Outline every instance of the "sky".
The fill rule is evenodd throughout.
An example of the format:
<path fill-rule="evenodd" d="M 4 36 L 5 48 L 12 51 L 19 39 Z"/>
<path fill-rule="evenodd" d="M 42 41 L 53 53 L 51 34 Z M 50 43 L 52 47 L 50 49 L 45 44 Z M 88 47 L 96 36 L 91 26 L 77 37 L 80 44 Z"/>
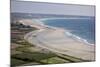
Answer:
<path fill-rule="evenodd" d="M 66 4 L 62 4 L 48 3 L 35 2 L 29 1 L 14 1 L 16 0 L 13 1 L 11 0 L 11 12 L 15 12 L 26 13 L 34 13 L 49 14 L 53 14 L 68 15 L 73 15 L 88 16 L 95 16 L 95 6 L 91 5 L 78 5 Z"/>

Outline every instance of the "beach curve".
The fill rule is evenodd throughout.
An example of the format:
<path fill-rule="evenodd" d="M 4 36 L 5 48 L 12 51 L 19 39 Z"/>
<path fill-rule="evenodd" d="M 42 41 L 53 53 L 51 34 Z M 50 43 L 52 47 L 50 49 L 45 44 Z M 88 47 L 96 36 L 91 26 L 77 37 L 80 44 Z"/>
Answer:
<path fill-rule="evenodd" d="M 39 25 L 40 26 L 39 28 L 37 24 L 33 24 L 33 27 L 37 27 L 38 29 L 38 30 L 30 32 L 25 35 L 24 39 L 33 44 L 35 44 L 35 45 L 40 47 L 43 48 L 50 50 L 50 51 L 59 53 L 68 55 L 72 56 L 86 60 L 94 60 L 94 45 L 87 45 L 84 43 L 76 40 L 68 36 L 66 36 L 64 32 L 65 32 L 65 30 L 57 28 L 55 29 L 51 28 L 46 26 L 46 27 Z M 32 27 L 32 22 L 31 23 L 30 21 L 31 25 Z M 28 25 L 29 23 L 29 22 L 27 23 Z"/>

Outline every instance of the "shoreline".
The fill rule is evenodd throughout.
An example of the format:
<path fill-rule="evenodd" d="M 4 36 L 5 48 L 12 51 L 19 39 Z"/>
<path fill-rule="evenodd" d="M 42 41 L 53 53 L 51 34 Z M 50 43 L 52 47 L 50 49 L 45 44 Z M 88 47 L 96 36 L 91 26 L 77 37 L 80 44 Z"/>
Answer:
<path fill-rule="evenodd" d="M 49 50 L 59 53 L 60 53 L 72 56 L 80 58 L 87 60 L 94 60 L 94 45 L 87 45 L 83 43 L 76 40 L 73 40 L 71 37 L 67 36 L 65 38 L 65 33 L 64 35 L 65 30 L 64 29 L 56 28 L 56 29 L 49 27 L 46 26 L 45 28 L 44 25 L 34 24 L 34 22 L 32 26 L 32 21 L 35 22 L 37 22 L 32 20 L 29 22 L 30 21 L 26 22 L 26 25 L 27 24 L 34 27 L 38 28 L 40 30 L 38 30 L 34 32 L 35 31 L 30 32 L 27 34 L 26 34 L 24 39 L 25 39 L 29 42 L 33 44 L 35 43 L 37 46 L 48 49 Z M 25 25 L 25 23 L 24 21 L 26 20 L 23 21 Z M 33 36 L 35 35 L 36 37 Z"/>
<path fill-rule="evenodd" d="M 46 18 L 44 19 L 40 19 L 36 21 L 38 22 L 44 26 L 45 27 L 51 28 L 54 29 L 61 29 L 65 31 L 66 32 L 64 32 L 66 36 L 70 36 L 74 38 L 72 39 L 77 39 L 79 41 L 83 42 L 88 45 L 96 45 L 93 43 L 88 42 L 85 38 L 84 40 L 83 38 L 72 33 L 71 34 L 71 30 L 61 28 L 52 26 L 47 25 L 46 26 L 44 22 L 40 22 L 42 21 L 54 19 L 78 19 L 76 18 Z M 88 19 L 86 18 L 77 18 L 80 19 Z"/>

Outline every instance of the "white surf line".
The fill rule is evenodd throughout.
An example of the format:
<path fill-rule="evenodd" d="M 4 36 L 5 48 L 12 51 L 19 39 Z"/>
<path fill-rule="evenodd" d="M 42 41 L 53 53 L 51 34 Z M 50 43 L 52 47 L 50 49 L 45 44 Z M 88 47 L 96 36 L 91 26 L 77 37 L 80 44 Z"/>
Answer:
<path fill-rule="evenodd" d="M 78 17 L 72 17 L 74 18 L 68 17 L 62 17 L 64 18 L 60 17 L 56 17 L 52 18 L 48 18 L 38 19 L 41 21 L 49 20 L 60 19 L 92 19 L 89 17 L 84 18 Z"/>

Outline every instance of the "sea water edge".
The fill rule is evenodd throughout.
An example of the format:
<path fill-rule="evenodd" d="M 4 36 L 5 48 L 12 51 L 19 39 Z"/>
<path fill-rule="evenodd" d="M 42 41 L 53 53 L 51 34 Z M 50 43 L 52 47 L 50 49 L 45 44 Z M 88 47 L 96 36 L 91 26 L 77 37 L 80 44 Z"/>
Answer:
<path fill-rule="evenodd" d="M 45 22 L 43 21 L 49 20 L 62 19 L 91 19 L 89 18 L 43 18 L 41 19 L 32 19 L 34 20 L 41 25 L 45 27 L 47 27 L 53 29 L 58 29 L 59 28 L 60 30 L 60 27 L 56 27 L 45 24 Z M 94 43 L 91 43 L 86 40 L 88 39 L 85 39 L 79 36 L 72 33 L 68 30 L 63 28 L 63 30 L 65 30 L 64 34 L 67 36 L 68 36 L 76 40 L 84 43 L 88 45 L 94 45 Z"/>

